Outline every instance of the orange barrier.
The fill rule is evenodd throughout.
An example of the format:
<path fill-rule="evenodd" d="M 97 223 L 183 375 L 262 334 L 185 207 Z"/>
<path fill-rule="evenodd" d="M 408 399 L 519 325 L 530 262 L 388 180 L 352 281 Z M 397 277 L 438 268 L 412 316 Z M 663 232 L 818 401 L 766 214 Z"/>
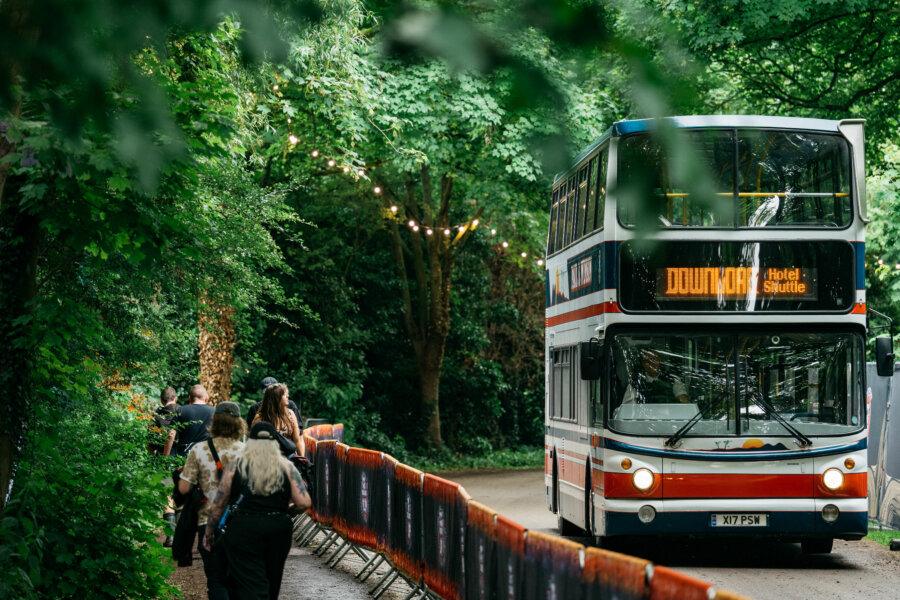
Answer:
<path fill-rule="evenodd" d="M 345 478 L 343 511 L 349 541 L 373 548 L 377 546 L 375 519 L 376 521 L 375 501 L 382 483 L 382 452 L 351 447 L 348 451 Z"/>
<path fill-rule="evenodd" d="M 348 503 L 346 491 L 348 474 L 348 463 L 347 454 L 350 448 L 346 445 L 337 441 L 335 446 L 334 469 L 334 516 L 332 524 L 333 529 L 343 537 L 347 538 L 348 534 L 347 512 L 346 508 Z"/>
<path fill-rule="evenodd" d="M 585 548 L 581 545 L 562 538 L 528 530 L 525 540 L 524 599 L 529 600 L 547 600 L 559 598 L 578 599 L 583 597 L 584 587 L 581 580 L 580 554 Z"/>
<path fill-rule="evenodd" d="M 376 549 L 379 553 L 388 555 L 391 549 L 392 535 L 394 524 L 393 511 L 394 481 L 396 469 L 400 463 L 390 455 L 384 454 L 382 458 L 381 469 L 381 484 L 378 488 L 375 499 L 376 529 Z"/>
<path fill-rule="evenodd" d="M 423 584 L 447 600 L 543 600 L 547 599 L 696 600 L 741 600 L 741 596 L 713 589 L 712 585 L 665 567 L 655 566 L 646 560 L 581 545 L 562 538 L 531 531 L 470 498 L 459 484 L 412 468 L 381 452 L 347 446 L 330 438 L 343 437 L 343 425 L 317 425 L 304 432 L 309 459 L 315 463 L 315 503 L 309 514 L 317 521 L 330 525 L 353 543 L 373 548 L 390 559 L 396 569 L 415 585 Z"/>
<path fill-rule="evenodd" d="M 495 528 L 496 550 L 496 572 L 495 577 L 497 593 L 496 600 L 517 600 L 522 597 L 522 582 L 526 531 L 524 527 L 513 521 L 501 515 L 497 515 Z"/>
<path fill-rule="evenodd" d="M 426 585 L 448 600 L 456 600 L 462 597 L 463 551 L 468 495 L 459 484 L 425 473 L 423 485 L 423 530 L 425 543 L 423 555 L 423 572 Z"/>
<path fill-rule="evenodd" d="M 652 600 L 708 600 L 711 584 L 662 566 L 654 566 L 650 582 L 651 596 Z"/>
<path fill-rule="evenodd" d="M 332 435 L 334 439 L 340 442 L 344 442 L 344 425 L 341 423 L 333 425 L 333 430 Z"/>
<path fill-rule="evenodd" d="M 422 509 L 423 473 L 399 462 L 396 468 L 393 481 L 391 540 L 389 555 L 394 567 L 416 583 L 422 581 L 423 571 Z"/>
<path fill-rule="evenodd" d="M 317 520 L 326 524 L 332 524 L 336 511 L 336 477 L 335 468 L 336 442 L 332 440 L 317 441 L 316 460 L 316 501 L 315 501 Z"/>
<path fill-rule="evenodd" d="M 497 597 L 496 580 L 496 570 L 491 568 L 494 563 L 496 546 L 495 535 L 497 512 L 478 502 L 473 500 L 468 503 L 464 553 L 465 569 L 465 599 L 470 600 L 490 600 Z"/>
<path fill-rule="evenodd" d="M 647 584 L 647 568 L 651 563 L 645 560 L 596 548 L 586 548 L 584 565 L 582 575 L 587 597 L 592 598 L 618 598 L 622 600 L 637 600 L 645 598 L 649 593 L 649 588 Z"/>

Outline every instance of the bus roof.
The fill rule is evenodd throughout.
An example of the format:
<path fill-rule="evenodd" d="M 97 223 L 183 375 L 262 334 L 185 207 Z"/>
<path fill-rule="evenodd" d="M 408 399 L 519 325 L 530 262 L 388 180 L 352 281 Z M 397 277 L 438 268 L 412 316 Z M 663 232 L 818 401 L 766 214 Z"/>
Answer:
<path fill-rule="evenodd" d="M 681 116 L 665 117 L 666 121 L 678 128 L 690 129 L 695 128 L 748 128 L 763 129 L 767 128 L 778 129 L 803 130 L 838 133 L 841 121 L 823 119 L 792 117 L 745 115 L 696 115 L 694 116 Z M 655 119 L 639 119 L 637 120 L 624 120 L 616 122 L 577 156 L 571 165 L 576 166 L 599 146 L 611 137 L 616 137 L 652 130 Z M 554 176 L 554 183 L 572 170 L 571 168 Z"/>

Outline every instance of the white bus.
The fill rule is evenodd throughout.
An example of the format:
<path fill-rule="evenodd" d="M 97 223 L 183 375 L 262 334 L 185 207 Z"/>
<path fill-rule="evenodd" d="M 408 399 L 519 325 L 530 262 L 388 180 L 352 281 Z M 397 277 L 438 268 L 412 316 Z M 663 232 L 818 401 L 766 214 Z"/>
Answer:
<path fill-rule="evenodd" d="M 834 538 L 856 540 L 867 534 L 864 233 L 866 214 L 862 121 L 746 116 L 694 116 L 618 122 L 579 156 L 574 167 L 554 180 L 546 258 L 546 323 L 545 480 L 548 508 L 558 515 L 561 533 L 600 536 L 759 536 L 802 543 L 805 552 L 830 552 Z M 889 345 L 879 345 L 882 361 L 891 359 Z"/>

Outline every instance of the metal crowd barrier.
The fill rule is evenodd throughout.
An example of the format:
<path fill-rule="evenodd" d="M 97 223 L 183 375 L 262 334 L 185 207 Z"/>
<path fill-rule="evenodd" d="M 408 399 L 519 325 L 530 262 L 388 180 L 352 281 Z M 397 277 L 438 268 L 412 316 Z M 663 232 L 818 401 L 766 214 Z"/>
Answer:
<path fill-rule="evenodd" d="M 406 598 L 442 598 L 446 600 L 546 600 L 561 598 L 577 600 L 611 599 L 632 600 L 740 600 L 740 596 L 714 588 L 711 584 L 635 557 L 581 545 L 562 538 L 529 530 L 472 499 L 459 484 L 411 468 L 380 452 L 343 445 L 343 425 L 313 425 L 304 433 L 308 457 L 315 465 L 314 506 L 295 521 L 295 540 L 301 547 L 318 540 L 314 554 L 326 557 L 326 564 L 333 568 L 352 552 L 364 563 L 354 577 L 365 582 L 383 566 L 387 566 L 369 592 L 377 600 L 400 579 L 412 589 Z"/>

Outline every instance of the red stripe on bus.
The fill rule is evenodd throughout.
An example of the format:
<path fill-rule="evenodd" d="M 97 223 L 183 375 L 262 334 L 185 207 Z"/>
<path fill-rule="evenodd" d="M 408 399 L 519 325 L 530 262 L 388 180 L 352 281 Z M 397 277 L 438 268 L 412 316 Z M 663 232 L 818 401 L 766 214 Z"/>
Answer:
<path fill-rule="evenodd" d="M 586 460 L 588 456 L 567 450 L 559 450 L 558 453 L 562 455 L 568 456 L 582 460 Z"/>
<path fill-rule="evenodd" d="M 867 473 L 850 473 L 844 475 L 844 483 L 836 490 L 831 490 L 825 487 L 823 481 L 823 475 L 819 474 L 815 475 L 815 497 L 826 498 L 862 498 L 867 496 Z"/>
<path fill-rule="evenodd" d="M 645 491 L 641 491 L 634 487 L 631 473 L 618 473 L 608 472 L 604 474 L 605 497 L 610 498 L 662 498 L 663 484 L 661 474 L 654 474 L 654 482 L 649 489 Z"/>
<path fill-rule="evenodd" d="M 810 498 L 813 492 L 813 476 L 802 474 L 664 474 L 663 479 L 663 497 L 672 498 Z"/>
<path fill-rule="evenodd" d="M 597 304 L 551 317 L 546 317 L 546 326 L 548 327 L 591 317 L 606 313 L 616 313 L 620 312 L 616 302 L 606 302 L 605 303 Z"/>

